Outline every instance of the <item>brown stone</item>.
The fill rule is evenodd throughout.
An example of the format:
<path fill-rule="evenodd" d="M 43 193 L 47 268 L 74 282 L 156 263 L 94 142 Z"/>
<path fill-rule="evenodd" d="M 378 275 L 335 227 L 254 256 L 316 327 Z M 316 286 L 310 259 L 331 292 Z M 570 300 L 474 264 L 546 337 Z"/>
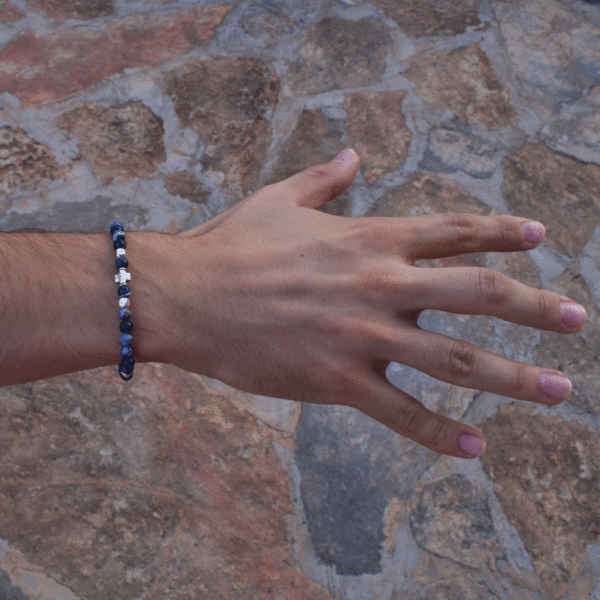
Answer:
<path fill-rule="evenodd" d="M 140 102 L 134 102 L 123 106 L 106 108 L 90 103 L 85 103 L 58 118 L 57 124 L 79 138 L 79 150 L 102 180 L 103 185 L 107 185 L 117 177 L 128 179 L 148 177 L 165 160 L 164 131 L 162 120 Z"/>
<path fill-rule="evenodd" d="M 562 154 L 552 151 L 543 144 L 527 142 L 519 149 L 504 159 L 503 164 L 505 172 L 503 194 L 513 214 L 538 220 L 544 224 L 547 232 L 545 241 L 557 251 L 570 257 L 578 256 L 600 222 L 600 167 L 584 163 Z"/>
<path fill-rule="evenodd" d="M 28 4 L 37 9 L 43 12 L 49 17 L 58 21 L 62 21 L 67 17 L 74 17 L 80 19 L 93 19 L 113 14 L 114 9 L 113 0 L 28 0 Z"/>
<path fill-rule="evenodd" d="M 30 138 L 21 127 L 12 127 L 6 126 L 0 128 L 0 191 L 6 194 L 22 191 L 31 191 L 49 185 L 52 181 L 65 178 L 70 170 L 67 166 L 62 167 L 58 165 L 55 157 L 48 147 Z"/>
<path fill-rule="evenodd" d="M 412 38 L 418 38 L 428 36 L 439 36 L 456 35 L 464 32 L 469 28 L 481 28 L 481 22 L 478 17 L 480 0 L 463 0 L 459 2 L 452 0 L 438 0 L 433 3 L 425 3 L 421 0 L 404 0 L 400 2 L 396 0 L 371 0 L 371 4 L 385 13 L 388 17 L 392 19 Z"/>
<path fill-rule="evenodd" d="M 408 147 L 413 135 L 406 125 L 401 109 L 401 104 L 406 96 L 406 92 L 387 91 L 383 92 L 373 92 L 370 91 L 347 95 L 343 107 L 347 115 L 347 127 L 348 143 L 357 151 L 361 158 L 361 169 L 368 183 L 372 184 L 399 167 L 408 154 Z"/>
<path fill-rule="evenodd" d="M 582 563 L 586 558 L 586 546 L 597 542 L 600 531 L 600 469 L 597 458 L 600 453 L 600 439 L 596 431 L 575 420 L 567 422 L 557 417 L 546 417 L 540 414 L 534 415 L 532 406 L 518 404 L 514 406 L 505 405 L 497 413 L 480 424 L 487 441 L 487 450 L 482 456 L 483 467 L 494 484 L 496 493 L 505 513 L 515 526 L 530 556 L 532 564 L 545 592 L 550 600 L 557 600 L 564 597 L 571 582 L 577 578 Z"/>
<path fill-rule="evenodd" d="M 26 15 L 19 8 L 9 2 L 5 0 L 0 0 L 0 22 L 8 23 L 12 23 L 21 19 Z"/>
<path fill-rule="evenodd" d="M 417 93 L 428 105 L 437 110 L 453 112 L 463 122 L 471 124 L 482 123 L 492 132 L 515 123 L 519 120 L 519 115 L 512 104 L 509 90 L 495 74 L 487 57 L 478 44 L 472 43 L 467 47 L 457 48 L 445 54 L 437 52 L 431 57 L 423 57 L 413 61 L 403 75 L 415 84 Z"/>
<path fill-rule="evenodd" d="M 197 203 L 206 203 L 210 197 L 211 190 L 205 186 L 191 173 L 180 172 L 169 175 L 166 179 L 166 186 L 169 194 L 175 196 L 177 195 Z"/>
<path fill-rule="evenodd" d="M 77 27 L 54 34 L 38 35 L 29 29 L 0 52 L 0 89 L 18 97 L 23 108 L 35 107 L 56 102 L 96 84 L 128 68 L 159 64 L 206 44 L 212 39 L 215 29 L 223 19 L 229 7 L 220 5 L 180 11 L 168 16 L 145 15 L 128 17 L 106 23 L 106 32 L 99 32 L 97 28 Z"/>
<path fill-rule="evenodd" d="M 197 131 L 206 147 L 200 162 L 206 170 L 219 172 L 227 184 L 240 194 L 245 194 L 255 189 L 271 142 L 272 128 L 265 116 L 274 110 L 278 100 L 279 81 L 272 69 L 260 59 L 212 57 L 186 64 L 171 71 L 165 76 L 164 89 L 172 99 L 181 125 Z"/>
<path fill-rule="evenodd" d="M 369 86 L 381 82 L 386 66 L 386 55 L 392 48 L 392 40 L 389 30 L 378 20 L 371 18 L 352 21 L 329 16 L 309 28 L 305 43 L 300 48 L 297 61 L 290 65 L 292 80 L 290 89 L 285 88 L 285 95 L 318 93 L 336 89 Z"/>
<path fill-rule="evenodd" d="M 254 417 L 231 408 L 225 393 L 207 392 L 202 378 L 165 365 L 137 364 L 133 384 L 124 387 L 114 368 L 86 371 L 29 384 L 0 388 L 0 513 L 0 536 L 46 574 L 82 598 L 132 600 L 142 597 L 183 599 L 211 598 L 227 600 L 272 598 L 328 600 L 330 595 L 299 571 L 290 552 L 286 515 L 292 511 L 289 480 L 272 447 L 272 433 Z"/>

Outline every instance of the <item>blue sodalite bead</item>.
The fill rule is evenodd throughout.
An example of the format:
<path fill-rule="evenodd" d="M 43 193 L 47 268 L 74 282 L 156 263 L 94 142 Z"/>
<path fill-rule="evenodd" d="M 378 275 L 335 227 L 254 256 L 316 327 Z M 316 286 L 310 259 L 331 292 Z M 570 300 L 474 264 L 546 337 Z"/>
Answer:
<path fill-rule="evenodd" d="M 130 346 L 122 346 L 121 350 L 120 351 L 120 356 L 123 357 L 133 357 L 134 352 L 132 347 Z"/>
<path fill-rule="evenodd" d="M 119 340 L 121 345 L 124 346 L 131 346 L 131 345 L 133 341 L 133 336 L 130 334 L 125 333 L 120 336 Z"/>
<path fill-rule="evenodd" d="M 131 333 L 133 327 L 132 323 L 128 320 L 122 320 L 120 324 L 120 331 L 123 333 Z"/>
<path fill-rule="evenodd" d="M 133 358 L 124 358 L 118 366 L 118 370 L 122 379 L 126 381 L 130 380 L 132 378 L 135 361 Z M 129 376 L 127 377 L 123 377 L 124 374 Z"/>
<path fill-rule="evenodd" d="M 115 264 L 116 268 L 120 269 L 123 268 L 127 268 L 128 266 L 128 261 L 126 257 L 124 256 L 120 256 L 116 259 Z"/>
<path fill-rule="evenodd" d="M 126 248 L 126 244 L 124 238 L 119 238 L 113 242 L 113 246 L 115 250 L 121 248 L 125 249 Z"/>
<path fill-rule="evenodd" d="M 125 232 L 122 230 L 118 230 L 114 232 L 112 236 L 113 241 L 115 241 L 119 239 L 125 239 Z"/>
<path fill-rule="evenodd" d="M 110 232 L 111 236 L 113 235 L 115 231 L 124 229 L 123 225 L 119 222 L 115 222 L 117 221 L 113 222 L 112 222 L 110 226 Z"/>
<path fill-rule="evenodd" d="M 123 298 L 124 297 L 129 297 L 131 293 L 131 291 L 129 287 L 125 285 L 120 285 L 117 291 L 119 296 Z"/>
<path fill-rule="evenodd" d="M 118 311 L 118 315 L 121 320 L 130 318 L 132 313 L 130 309 L 126 307 L 123 308 L 122 308 Z"/>

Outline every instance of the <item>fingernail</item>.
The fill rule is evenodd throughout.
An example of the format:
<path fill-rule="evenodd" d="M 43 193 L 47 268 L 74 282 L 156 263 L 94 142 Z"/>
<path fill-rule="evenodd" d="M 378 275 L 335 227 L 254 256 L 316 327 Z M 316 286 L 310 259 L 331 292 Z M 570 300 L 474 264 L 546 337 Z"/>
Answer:
<path fill-rule="evenodd" d="M 561 317 L 564 323 L 572 327 L 578 327 L 587 319 L 587 313 L 584 307 L 576 303 L 570 302 L 561 302 L 560 307 Z"/>
<path fill-rule="evenodd" d="M 485 441 L 478 437 L 464 434 L 459 437 L 459 446 L 462 451 L 474 457 L 476 457 L 483 453 L 486 447 Z"/>
<path fill-rule="evenodd" d="M 525 223 L 521 225 L 521 229 L 525 240 L 531 243 L 536 243 L 542 240 L 544 236 L 545 232 L 545 228 L 543 224 L 535 221 L 531 221 Z"/>
<path fill-rule="evenodd" d="M 566 376 L 554 373 L 546 373 L 541 375 L 541 385 L 544 393 L 550 401 L 549 403 L 554 404 L 555 402 L 565 400 L 572 390 L 572 385 L 570 381 Z"/>
<path fill-rule="evenodd" d="M 352 162 L 353 158 L 354 151 L 352 149 L 348 148 L 343 151 L 336 156 L 331 162 L 341 162 L 343 163 L 348 162 Z"/>

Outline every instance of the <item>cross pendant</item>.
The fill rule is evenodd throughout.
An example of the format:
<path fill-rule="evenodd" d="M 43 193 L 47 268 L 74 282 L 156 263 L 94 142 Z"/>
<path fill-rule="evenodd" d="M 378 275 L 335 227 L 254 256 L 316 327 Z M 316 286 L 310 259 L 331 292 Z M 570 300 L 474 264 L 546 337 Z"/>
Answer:
<path fill-rule="evenodd" d="M 131 279 L 131 274 L 125 271 L 127 270 L 124 269 L 120 269 L 118 275 L 115 275 L 115 282 L 121 284 L 119 285 L 124 285 L 128 281 Z"/>

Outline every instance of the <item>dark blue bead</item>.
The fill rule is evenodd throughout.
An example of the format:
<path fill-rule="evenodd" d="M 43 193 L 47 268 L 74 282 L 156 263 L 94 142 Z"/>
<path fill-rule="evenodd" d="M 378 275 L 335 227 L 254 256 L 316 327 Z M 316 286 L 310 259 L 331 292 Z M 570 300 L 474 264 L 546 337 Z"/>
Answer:
<path fill-rule="evenodd" d="M 133 375 L 133 371 L 126 377 L 123 376 L 123 373 L 120 366 L 118 368 L 119 373 L 121 377 L 124 381 L 128 381 L 132 379 Z"/>
<path fill-rule="evenodd" d="M 110 226 L 110 234 L 112 235 L 115 231 L 124 229 L 123 225 L 119 222 L 115 222 L 112 222 Z"/>
<path fill-rule="evenodd" d="M 124 256 L 119 256 L 116 260 L 115 262 L 115 266 L 119 269 L 128 267 L 128 261 L 126 257 Z"/>
<path fill-rule="evenodd" d="M 129 287 L 125 285 L 120 285 L 117 291 L 119 296 L 122 297 L 129 297 L 131 293 L 131 291 Z"/>
<path fill-rule="evenodd" d="M 125 232 L 121 230 L 118 230 L 114 232 L 112 236 L 113 241 L 115 241 L 118 239 L 125 239 Z"/>
<path fill-rule="evenodd" d="M 118 239 L 113 242 L 113 246 L 115 250 L 121 248 L 125 249 L 126 248 L 126 244 L 124 238 L 119 238 L 121 239 Z"/>
<path fill-rule="evenodd" d="M 122 320 L 120 324 L 120 331 L 123 333 L 131 333 L 133 327 L 132 323 L 128 320 Z"/>
<path fill-rule="evenodd" d="M 133 340 L 133 336 L 131 334 L 127 334 L 123 333 L 119 338 L 120 344 L 123 346 L 129 346 L 132 344 Z"/>
<path fill-rule="evenodd" d="M 130 373 L 134 366 L 135 364 L 135 359 L 131 357 L 125 357 L 121 360 L 120 365 L 125 369 L 132 369 L 130 370 L 128 370 L 126 374 Z"/>
<path fill-rule="evenodd" d="M 122 307 L 118 312 L 118 315 L 121 320 L 130 318 L 132 313 L 130 309 L 126 307 Z"/>
<path fill-rule="evenodd" d="M 133 357 L 134 352 L 132 347 L 130 346 L 122 346 L 121 350 L 120 351 L 120 356 L 123 357 Z"/>

